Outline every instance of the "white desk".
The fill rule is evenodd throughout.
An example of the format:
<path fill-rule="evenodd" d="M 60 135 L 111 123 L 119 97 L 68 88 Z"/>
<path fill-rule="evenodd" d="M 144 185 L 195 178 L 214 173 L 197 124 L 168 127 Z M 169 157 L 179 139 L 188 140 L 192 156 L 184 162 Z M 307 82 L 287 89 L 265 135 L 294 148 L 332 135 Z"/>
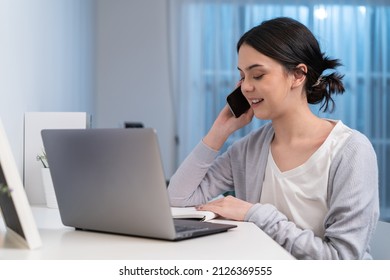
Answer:
<path fill-rule="evenodd" d="M 43 246 L 35 250 L 29 250 L 19 247 L 10 241 L 4 227 L 3 219 L 0 219 L 0 259 L 16 260 L 21 259 L 35 259 L 80 260 L 84 259 L 93 260 L 117 259 L 150 260 L 156 259 L 177 260 L 243 260 L 266 259 L 270 260 L 283 259 L 294 259 L 290 254 L 252 223 L 225 221 L 217 221 L 237 224 L 238 227 L 223 233 L 176 242 L 167 241 L 83 231 L 77 231 L 72 228 L 63 226 L 60 220 L 58 209 L 49 209 L 45 207 L 33 207 L 33 213 L 42 238 Z"/>

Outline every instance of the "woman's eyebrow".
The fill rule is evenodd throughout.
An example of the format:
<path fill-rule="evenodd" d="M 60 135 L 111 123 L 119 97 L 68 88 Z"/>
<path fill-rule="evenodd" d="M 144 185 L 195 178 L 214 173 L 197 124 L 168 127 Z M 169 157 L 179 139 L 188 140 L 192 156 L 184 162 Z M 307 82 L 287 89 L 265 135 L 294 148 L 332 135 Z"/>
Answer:
<path fill-rule="evenodd" d="M 245 68 L 246 71 L 248 71 L 254 68 L 261 67 L 265 67 L 263 65 L 259 64 L 253 64 Z M 238 67 L 236 68 L 240 71 L 243 71 Z"/>

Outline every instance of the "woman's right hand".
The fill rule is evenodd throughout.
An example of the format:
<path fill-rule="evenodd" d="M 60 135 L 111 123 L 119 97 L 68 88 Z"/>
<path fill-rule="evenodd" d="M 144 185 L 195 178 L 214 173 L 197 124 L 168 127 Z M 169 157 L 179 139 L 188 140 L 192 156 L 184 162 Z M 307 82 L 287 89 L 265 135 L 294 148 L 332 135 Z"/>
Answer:
<path fill-rule="evenodd" d="M 210 130 L 204 138 L 203 141 L 207 146 L 215 150 L 220 150 L 220 149 L 228 138 L 232 133 L 250 123 L 253 118 L 254 114 L 252 109 L 250 108 L 246 113 L 242 114 L 239 118 L 235 118 L 229 108 L 227 104 L 219 114 Z"/>

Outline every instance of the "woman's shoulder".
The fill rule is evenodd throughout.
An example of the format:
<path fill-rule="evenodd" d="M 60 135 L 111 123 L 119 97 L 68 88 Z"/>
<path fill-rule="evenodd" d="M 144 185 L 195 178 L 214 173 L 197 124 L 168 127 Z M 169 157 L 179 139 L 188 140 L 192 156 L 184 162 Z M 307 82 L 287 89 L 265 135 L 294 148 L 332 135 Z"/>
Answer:
<path fill-rule="evenodd" d="M 363 133 L 358 130 L 351 128 L 344 124 L 342 124 L 345 130 L 349 132 L 349 135 L 340 150 L 341 151 L 341 155 L 346 156 L 359 156 L 357 155 L 363 156 L 376 155 L 372 143 L 368 137 Z"/>
<path fill-rule="evenodd" d="M 364 145 L 372 147 L 372 144 L 369 138 L 363 133 L 358 130 L 351 128 L 344 124 L 344 127 L 350 131 L 350 138 L 349 136 L 347 143 L 346 141 L 346 145 L 351 147 Z"/>
<path fill-rule="evenodd" d="M 332 132 L 334 137 L 337 138 L 342 138 L 346 140 L 347 141 L 341 141 L 347 146 L 362 145 L 371 145 L 371 143 L 367 136 L 361 132 L 357 130 L 352 128 L 345 124 L 340 120 L 329 120 L 331 121 L 335 123 L 336 123 L 335 127 Z"/>

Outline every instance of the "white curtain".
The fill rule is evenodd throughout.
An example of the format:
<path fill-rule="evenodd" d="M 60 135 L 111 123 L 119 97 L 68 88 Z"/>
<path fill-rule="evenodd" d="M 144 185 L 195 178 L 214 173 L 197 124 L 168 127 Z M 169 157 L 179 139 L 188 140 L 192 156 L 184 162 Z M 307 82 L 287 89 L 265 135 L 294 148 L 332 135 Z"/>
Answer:
<path fill-rule="evenodd" d="M 346 93 L 335 98 L 336 106 L 333 114 L 325 114 L 319 111 L 319 106 L 313 106 L 313 111 L 320 116 L 341 120 L 349 126 L 362 132 L 370 138 L 377 153 L 380 173 L 381 218 L 390 219 L 390 104 L 389 96 L 390 92 L 390 5 L 389 1 L 322 1 L 294 1 L 258 1 L 210 0 L 206 1 L 178 0 L 170 0 L 171 53 L 173 85 L 177 121 L 178 149 L 178 165 L 182 161 L 207 132 L 219 112 L 224 105 L 227 94 L 233 89 L 239 78 L 237 67 L 236 43 L 244 32 L 265 20 L 280 16 L 288 16 L 298 20 L 310 28 L 319 41 L 323 51 L 331 57 L 341 59 L 343 66 L 339 70 L 345 77 Z M 239 137 L 262 125 L 264 121 L 254 120 L 251 124 L 235 133 L 226 144 L 224 149 Z"/>

